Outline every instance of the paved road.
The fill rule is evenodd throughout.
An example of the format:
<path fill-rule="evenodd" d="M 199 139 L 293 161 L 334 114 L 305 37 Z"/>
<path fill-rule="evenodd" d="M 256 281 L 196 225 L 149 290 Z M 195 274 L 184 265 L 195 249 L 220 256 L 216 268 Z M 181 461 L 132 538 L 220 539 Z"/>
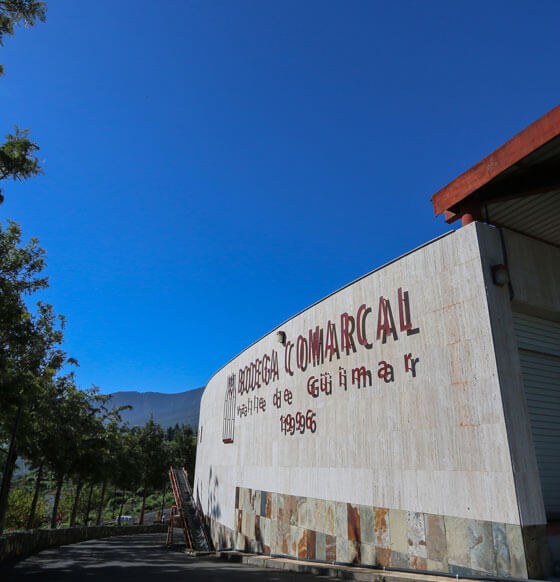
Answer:
<path fill-rule="evenodd" d="M 5 582 L 19 581 L 56 582 L 77 582 L 81 581 L 118 582 L 126 581 L 143 582 L 212 582 L 216 581 L 239 582 L 243 581 L 254 582 L 265 580 L 275 582 L 318 582 L 318 577 L 291 572 L 257 568 L 251 566 L 209 559 L 191 558 L 178 549 L 168 549 L 164 547 L 165 534 L 148 534 L 135 536 L 122 536 L 85 542 L 46 550 L 23 561 L 12 567 L 0 569 L 0 581 Z"/>

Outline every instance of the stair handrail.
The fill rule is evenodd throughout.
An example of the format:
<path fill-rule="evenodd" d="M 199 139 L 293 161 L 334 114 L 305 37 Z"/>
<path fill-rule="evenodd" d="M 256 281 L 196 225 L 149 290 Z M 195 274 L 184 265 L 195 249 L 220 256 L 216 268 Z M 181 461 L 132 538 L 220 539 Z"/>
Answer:
<path fill-rule="evenodd" d="M 213 547 L 212 541 L 208 534 L 206 526 L 206 522 L 199 508 L 198 504 L 195 500 L 192 489 L 189 482 L 187 470 L 182 466 L 182 470 L 184 473 L 186 482 L 197 516 L 198 517 L 203 534 L 206 540 L 207 546 L 209 551 L 212 551 Z"/>
<path fill-rule="evenodd" d="M 177 508 L 179 512 L 185 533 L 188 543 L 190 549 L 193 549 L 193 543 L 186 518 L 185 518 L 183 505 L 175 475 L 175 471 L 172 466 L 170 466 L 169 475 L 174 496 Z M 173 527 L 173 523 L 171 519 L 170 527 Z"/>

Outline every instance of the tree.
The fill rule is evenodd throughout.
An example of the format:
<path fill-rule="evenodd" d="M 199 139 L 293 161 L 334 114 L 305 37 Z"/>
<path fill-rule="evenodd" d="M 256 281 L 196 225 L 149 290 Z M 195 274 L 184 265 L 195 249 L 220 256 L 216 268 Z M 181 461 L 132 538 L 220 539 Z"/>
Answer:
<path fill-rule="evenodd" d="M 40 165 L 39 159 L 33 155 L 39 148 L 38 144 L 29 139 L 29 129 L 20 130 L 16 125 L 14 134 L 7 134 L 5 143 L 0 146 L 0 181 L 10 178 L 14 180 L 21 180 L 30 178 L 43 172 Z M 4 201 L 4 197 L 0 188 L 0 204 Z"/>
<path fill-rule="evenodd" d="M 27 27 L 34 26 L 37 20 L 44 22 L 46 19 L 46 2 L 34 0 L 2 0 L 0 3 L 0 46 L 4 45 L 4 35 L 12 36 L 16 26 L 23 25 Z M 4 73 L 3 67 L 0 63 L 0 76 Z"/>
<path fill-rule="evenodd" d="M 20 130 L 16 125 L 15 133 L 6 135 L 6 141 L 0 148 L 0 181 L 11 177 L 15 180 L 27 179 L 42 172 L 38 159 L 33 155 L 40 147 L 29 139 L 29 129 Z M 34 26 L 37 20 L 44 22 L 46 18 L 46 2 L 35 0 L 0 0 L 0 46 L 4 45 L 4 37 L 13 35 L 16 27 L 22 25 L 26 27 Z M 4 66 L 0 64 L 0 76 L 4 74 Z M 0 205 L 3 201 L 4 197 L 0 188 Z"/>
<path fill-rule="evenodd" d="M 196 447 L 197 439 L 190 425 L 181 424 L 174 427 L 173 432 L 173 439 L 171 442 L 171 464 L 176 467 L 184 467 L 187 471 L 191 484 L 194 477 L 194 473 L 196 460 Z"/>
<path fill-rule="evenodd" d="M 47 279 L 41 275 L 44 265 L 44 250 L 40 248 L 36 238 L 26 244 L 22 244 L 20 227 L 11 221 L 6 228 L 0 227 L 0 441 L 10 443 L 0 490 L 0 531 L 2 530 L 12 474 L 17 457 L 16 439 L 21 422 L 34 405 L 38 394 L 65 362 L 65 354 L 59 347 L 63 339 L 62 330 L 64 319 L 56 316 L 51 305 L 38 302 L 35 314 L 29 310 L 26 301 L 28 296 L 47 286 Z"/>
<path fill-rule="evenodd" d="M 166 478 L 166 471 L 168 467 L 168 460 L 164 444 L 165 436 L 164 431 L 160 425 L 155 423 L 152 415 L 139 432 L 138 440 L 142 459 L 142 463 L 140 467 L 140 481 L 142 488 L 142 503 L 139 523 L 143 524 L 146 500 L 149 490 L 160 489 L 165 482 Z"/>

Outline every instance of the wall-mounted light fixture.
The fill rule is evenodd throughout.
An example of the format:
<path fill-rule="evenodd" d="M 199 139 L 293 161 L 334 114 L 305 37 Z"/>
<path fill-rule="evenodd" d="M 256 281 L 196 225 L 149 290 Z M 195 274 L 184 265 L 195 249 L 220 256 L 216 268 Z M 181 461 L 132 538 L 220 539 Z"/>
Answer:
<path fill-rule="evenodd" d="M 278 331 L 276 335 L 278 343 L 282 344 L 280 345 L 285 345 L 286 341 L 286 336 L 285 332 L 281 331 Z"/>
<path fill-rule="evenodd" d="M 493 282 L 497 286 L 502 287 L 509 283 L 509 272 L 507 266 L 503 264 L 499 264 L 491 266 Z"/>

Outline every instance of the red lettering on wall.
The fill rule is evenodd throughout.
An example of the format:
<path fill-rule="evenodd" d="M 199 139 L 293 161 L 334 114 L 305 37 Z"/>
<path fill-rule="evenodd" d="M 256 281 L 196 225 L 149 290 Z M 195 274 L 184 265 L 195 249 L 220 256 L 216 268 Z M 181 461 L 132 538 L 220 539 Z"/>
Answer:
<path fill-rule="evenodd" d="M 366 336 L 365 325 L 367 315 L 372 312 L 371 308 L 367 307 L 366 304 L 362 304 L 359 308 L 357 313 L 356 320 L 356 328 L 358 343 L 363 346 L 367 349 L 370 349 L 374 346 L 370 343 L 369 343 Z"/>
<path fill-rule="evenodd" d="M 297 366 L 300 370 L 305 371 L 307 367 L 308 355 L 308 347 L 307 340 L 303 335 L 299 335 L 297 339 L 296 350 L 296 360 Z"/>
<path fill-rule="evenodd" d="M 327 325 L 327 329 L 325 351 L 325 357 L 328 356 L 330 361 L 332 361 L 333 354 L 334 356 L 335 354 L 338 360 L 340 357 L 336 329 L 335 324 L 329 321 Z"/>
<path fill-rule="evenodd" d="M 356 351 L 356 347 L 352 336 L 354 332 L 355 324 L 354 318 L 346 312 L 341 315 L 341 350 L 346 352 L 347 356 L 349 354 L 351 349 L 354 353 Z"/>
<path fill-rule="evenodd" d="M 293 372 L 291 368 L 291 352 L 293 348 L 293 345 L 291 341 L 286 342 L 285 351 L 285 371 L 291 376 L 293 376 Z"/>
<path fill-rule="evenodd" d="M 353 385 L 357 383 L 359 389 L 360 388 L 367 385 L 372 386 L 372 376 L 371 371 L 367 370 L 364 365 L 360 367 L 352 369 L 352 383 Z"/>
<path fill-rule="evenodd" d="M 319 383 L 318 379 L 314 376 L 312 376 L 308 379 L 307 386 L 307 390 L 310 395 L 316 399 L 319 395 Z"/>
<path fill-rule="evenodd" d="M 385 361 L 380 361 L 378 364 L 379 368 L 378 369 L 378 377 L 382 379 L 386 382 L 392 382 L 394 379 L 394 373 L 393 366 Z"/>
<path fill-rule="evenodd" d="M 416 377 L 416 366 L 419 361 L 419 358 L 413 358 L 413 355 L 410 353 L 404 355 L 404 358 L 405 372 L 409 373 L 408 372 L 410 371 L 413 377 Z"/>
<path fill-rule="evenodd" d="M 379 300 L 378 320 L 376 340 L 382 339 L 382 342 L 385 343 L 388 335 L 392 335 L 395 340 L 397 339 L 396 329 L 389 300 L 381 296 Z"/>
<path fill-rule="evenodd" d="M 318 326 L 316 326 L 315 330 L 309 329 L 309 351 L 310 353 L 309 358 L 313 365 L 314 366 L 323 364 L 324 360 L 323 335 L 323 329 Z"/>
<path fill-rule="evenodd" d="M 279 378 L 278 356 L 276 350 L 272 350 L 271 363 L 271 380 L 275 380 L 279 379 Z"/>

